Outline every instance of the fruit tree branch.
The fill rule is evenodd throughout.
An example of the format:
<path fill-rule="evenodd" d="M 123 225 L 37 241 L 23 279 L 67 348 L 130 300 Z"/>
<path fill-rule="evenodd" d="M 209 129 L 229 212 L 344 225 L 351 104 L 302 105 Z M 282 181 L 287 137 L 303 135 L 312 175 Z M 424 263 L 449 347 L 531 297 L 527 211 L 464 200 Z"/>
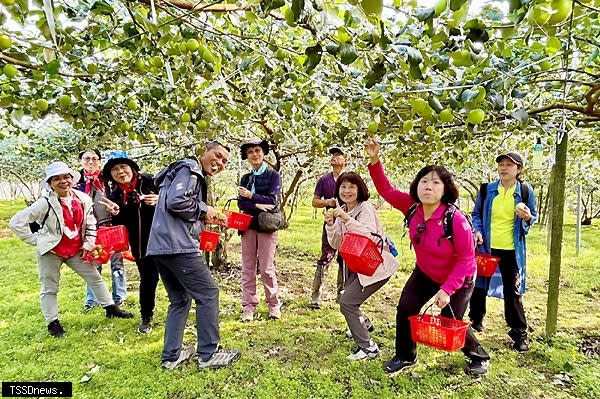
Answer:
<path fill-rule="evenodd" d="M 192 10 L 202 12 L 231 12 L 244 10 L 250 8 L 247 6 L 240 6 L 233 4 L 207 4 L 195 3 L 191 1 L 183 0 L 163 0 L 160 2 L 182 9 Z M 137 0 L 148 5 L 151 5 L 151 0 Z"/>
<path fill-rule="evenodd" d="M 9 56 L 3 53 L 0 53 L 0 59 L 10 64 L 18 65 L 25 68 L 45 71 L 44 65 L 39 65 L 33 64 L 16 59 Z M 62 76 L 69 77 L 92 77 L 92 75 L 85 73 L 71 73 L 58 71 L 57 74 Z"/>

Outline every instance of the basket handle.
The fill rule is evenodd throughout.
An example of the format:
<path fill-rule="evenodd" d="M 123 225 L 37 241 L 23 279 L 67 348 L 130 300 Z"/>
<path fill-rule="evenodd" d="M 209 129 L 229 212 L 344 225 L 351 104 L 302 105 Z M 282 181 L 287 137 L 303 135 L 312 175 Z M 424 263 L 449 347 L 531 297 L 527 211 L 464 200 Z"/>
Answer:
<path fill-rule="evenodd" d="M 377 244 L 375 244 L 379 247 L 381 254 L 383 254 L 384 246 L 384 240 L 382 236 L 376 233 L 370 232 L 371 235 L 377 237 L 379 240 Z"/>
<path fill-rule="evenodd" d="M 433 310 L 432 308 L 435 303 L 433 302 L 421 313 L 424 314 L 430 309 L 432 310 L 431 312 L 433 315 Z M 453 319 L 457 320 L 450 303 L 449 302 L 447 306 L 448 306 L 451 312 L 452 316 Z M 441 314 L 441 309 L 440 312 Z"/>
<path fill-rule="evenodd" d="M 229 198 L 226 202 L 224 206 L 224 209 L 228 210 L 230 205 L 231 201 L 238 201 L 238 198 L 234 197 L 233 198 Z"/>

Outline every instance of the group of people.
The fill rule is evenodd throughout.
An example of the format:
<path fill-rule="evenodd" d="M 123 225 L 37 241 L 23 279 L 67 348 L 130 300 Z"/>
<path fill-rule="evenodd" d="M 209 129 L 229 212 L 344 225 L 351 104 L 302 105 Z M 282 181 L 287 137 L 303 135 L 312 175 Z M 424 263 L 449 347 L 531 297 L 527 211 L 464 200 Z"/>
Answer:
<path fill-rule="evenodd" d="M 65 334 L 58 317 L 57 297 L 61 263 L 65 263 L 84 279 L 88 286 L 85 303 L 86 310 L 98 304 L 105 308 L 107 317 L 130 318 L 134 315 L 119 308 L 127 296 L 122 257 L 117 253 L 111 257 L 112 298 L 100 273 L 102 264 L 91 264 L 83 260 L 94 247 L 97 228 L 112 225 L 123 225 L 127 228 L 131 251 L 140 275 L 139 299 L 141 316 L 140 333 L 151 332 L 157 285 L 161 278 L 169 299 L 161 363 L 165 369 L 174 369 L 197 353 L 199 369 L 225 367 L 240 357 L 240 351 L 219 348 L 219 289 L 199 248 L 199 237 L 206 224 L 219 223 L 219 214 L 208 202 L 206 178 L 224 170 L 230 158 L 230 148 L 216 140 L 206 144 L 197 156 L 174 162 L 154 176 L 142 173 L 137 163 L 123 154 L 114 154 L 101 169 L 101 153 L 97 150 L 85 150 L 80 153 L 81 173 L 70 169 L 64 162 L 53 162 L 46 169 L 47 193 L 11 219 L 10 227 L 23 241 L 36 246 L 41 287 L 40 298 L 49 333 L 57 338 Z M 385 371 L 393 373 L 414 365 L 417 360 L 416 345 L 411 336 L 409 317 L 418 313 L 431 298 L 444 316 L 462 319 L 470 302 L 472 326 L 468 331 L 463 352 L 469 360 L 469 371 L 475 374 L 486 374 L 490 358 L 473 332 L 482 331 L 487 293 L 504 297 L 506 319 L 516 351 L 528 350 L 527 327 L 522 301 L 525 272 L 525 236 L 535 219 L 535 200 L 531 189 L 519 181 L 523 160 L 513 152 L 497 157 L 500 180 L 486 185 L 486 192 L 478 194 L 473 215 L 473 226 L 454 204 L 458 198 L 458 190 L 450 173 L 443 166 L 427 166 L 419 171 L 406 193 L 393 187 L 386 176 L 379 158 L 380 145 L 370 138 L 364 146 L 370 159 L 369 174 L 380 196 L 404 215 L 410 241 L 416 255 L 416 265 L 401 294 L 396 313 L 396 348 L 394 357 L 384 363 Z M 395 252 L 387 239 L 375 207 L 370 203 L 368 186 L 360 175 L 346 171 L 345 149 L 335 146 L 330 148 L 332 171 L 319 179 L 312 203 L 316 208 L 326 208 L 322 233 L 322 254 L 316 265 L 310 308 L 319 309 L 326 273 L 347 232 L 365 235 L 374 240 L 384 240 L 383 261 L 372 276 L 352 272 L 338 254 L 337 301 L 357 347 L 349 356 L 349 360 L 372 359 L 379 355 L 379 346 L 369 335 L 375 326 L 361 310 L 361 305 L 391 279 L 399 265 Z M 241 233 L 241 290 L 242 322 L 253 321 L 258 303 L 256 288 L 257 270 L 263 283 L 269 319 L 281 319 L 281 304 L 274 259 L 278 242 L 277 231 L 263 230 L 258 220 L 261 212 L 272 212 L 280 206 L 281 177 L 265 160 L 270 143 L 259 138 L 251 138 L 241 145 L 241 158 L 248 161 L 251 170 L 241 178 L 237 191 L 239 210 L 253 216 L 250 227 Z M 499 273 L 491 278 L 477 277 L 475 263 L 475 244 L 479 250 L 500 257 Z M 197 347 L 183 348 L 183 333 L 193 299 L 196 305 Z M 38 231 L 30 228 L 32 222 L 42 223 Z"/>

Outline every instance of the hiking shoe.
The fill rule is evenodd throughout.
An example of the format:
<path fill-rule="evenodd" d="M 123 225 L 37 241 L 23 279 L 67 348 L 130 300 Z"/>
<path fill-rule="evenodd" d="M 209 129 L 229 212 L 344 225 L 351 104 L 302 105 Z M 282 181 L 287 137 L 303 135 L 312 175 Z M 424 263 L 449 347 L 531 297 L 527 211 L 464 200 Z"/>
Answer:
<path fill-rule="evenodd" d="M 484 326 L 482 322 L 483 321 L 472 321 L 471 325 L 472 329 L 479 333 L 482 333 L 484 330 Z"/>
<path fill-rule="evenodd" d="M 85 304 L 83 308 L 83 312 L 88 312 L 93 308 L 96 306 L 99 306 L 96 304 Z"/>
<path fill-rule="evenodd" d="M 356 360 L 373 359 L 379 356 L 380 352 L 378 345 L 373 342 L 370 347 L 364 348 L 357 348 L 351 355 L 347 356 L 347 360 Z"/>
<path fill-rule="evenodd" d="M 277 320 L 281 318 L 281 310 L 278 308 L 274 308 L 269 310 L 269 319 Z"/>
<path fill-rule="evenodd" d="M 249 322 L 253 320 L 254 318 L 254 312 L 251 310 L 244 310 L 241 317 L 241 321 L 244 322 Z"/>
<path fill-rule="evenodd" d="M 123 310 L 113 304 L 105 307 L 106 313 L 106 317 L 109 318 L 123 318 L 125 319 L 132 318 L 135 316 L 131 313 Z"/>
<path fill-rule="evenodd" d="M 473 359 L 469 362 L 468 369 L 468 373 L 475 375 L 483 375 L 487 373 L 489 366 L 489 360 Z"/>
<path fill-rule="evenodd" d="M 373 332 L 374 331 L 374 327 L 372 323 L 369 321 L 367 321 L 367 326 L 366 326 L 369 332 Z M 346 330 L 345 334 L 347 338 L 352 338 L 352 333 L 350 329 L 349 329 L 347 330 Z"/>
<path fill-rule="evenodd" d="M 240 350 L 230 350 L 220 349 L 215 351 L 208 360 L 204 361 L 201 359 L 198 360 L 198 364 L 199 370 L 220 368 L 228 366 L 236 360 L 241 356 Z"/>
<path fill-rule="evenodd" d="M 417 359 L 411 361 L 403 360 L 396 356 L 394 356 L 391 360 L 384 362 L 384 370 L 389 374 L 393 374 L 413 366 L 417 363 Z"/>
<path fill-rule="evenodd" d="M 152 330 L 152 326 L 151 319 L 142 319 L 142 321 L 137 330 L 139 333 L 146 334 L 150 333 Z"/>
<path fill-rule="evenodd" d="M 58 338 L 62 337 L 65 333 L 65 331 L 58 319 L 57 319 L 49 323 L 47 327 L 49 332 L 51 336 Z"/>
<path fill-rule="evenodd" d="M 311 302 L 309 305 L 310 310 L 311 309 L 315 309 L 316 310 L 321 309 L 321 305 L 320 304 L 315 302 Z"/>
<path fill-rule="evenodd" d="M 181 364 L 185 362 L 192 357 L 195 353 L 194 347 L 190 347 L 186 348 L 182 348 L 180 352 L 179 356 L 176 360 L 172 361 L 162 361 L 161 366 L 168 370 L 172 370 L 176 368 Z"/>
<path fill-rule="evenodd" d="M 529 347 L 529 342 L 527 338 L 521 338 L 514 341 L 513 346 L 514 350 L 521 353 L 528 351 Z"/>

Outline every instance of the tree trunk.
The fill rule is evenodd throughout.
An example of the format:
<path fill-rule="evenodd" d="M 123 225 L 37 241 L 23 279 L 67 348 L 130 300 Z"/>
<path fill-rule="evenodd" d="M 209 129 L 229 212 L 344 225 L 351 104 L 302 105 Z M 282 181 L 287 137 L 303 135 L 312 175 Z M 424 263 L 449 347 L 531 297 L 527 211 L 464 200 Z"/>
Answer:
<path fill-rule="evenodd" d="M 542 213 L 544 197 L 544 188 L 542 185 L 539 190 L 538 197 L 536 197 L 537 203 L 537 209 L 538 219 L 539 221 L 542 217 Z"/>
<path fill-rule="evenodd" d="M 550 249 L 550 245 L 552 229 L 552 218 L 548 216 L 552 214 L 553 204 L 554 187 L 556 183 L 555 174 L 556 176 L 556 165 L 552 165 L 550 183 L 548 188 L 548 192 L 546 198 L 546 210 L 544 215 L 547 234 L 547 242 L 546 249 L 549 254 Z"/>
<path fill-rule="evenodd" d="M 551 222 L 552 226 L 551 233 L 550 256 L 547 306 L 546 329 L 546 337 L 549 338 L 555 334 L 557 329 L 557 322 L 559 298 L 559 290 L 562 248 L 564 207 L 566 172 L 566 164 L 568 144 L 568 133 L 565 132 L 561 142 L 557 144 L 556 149 L 553 184 L 552 213 Z"/>

